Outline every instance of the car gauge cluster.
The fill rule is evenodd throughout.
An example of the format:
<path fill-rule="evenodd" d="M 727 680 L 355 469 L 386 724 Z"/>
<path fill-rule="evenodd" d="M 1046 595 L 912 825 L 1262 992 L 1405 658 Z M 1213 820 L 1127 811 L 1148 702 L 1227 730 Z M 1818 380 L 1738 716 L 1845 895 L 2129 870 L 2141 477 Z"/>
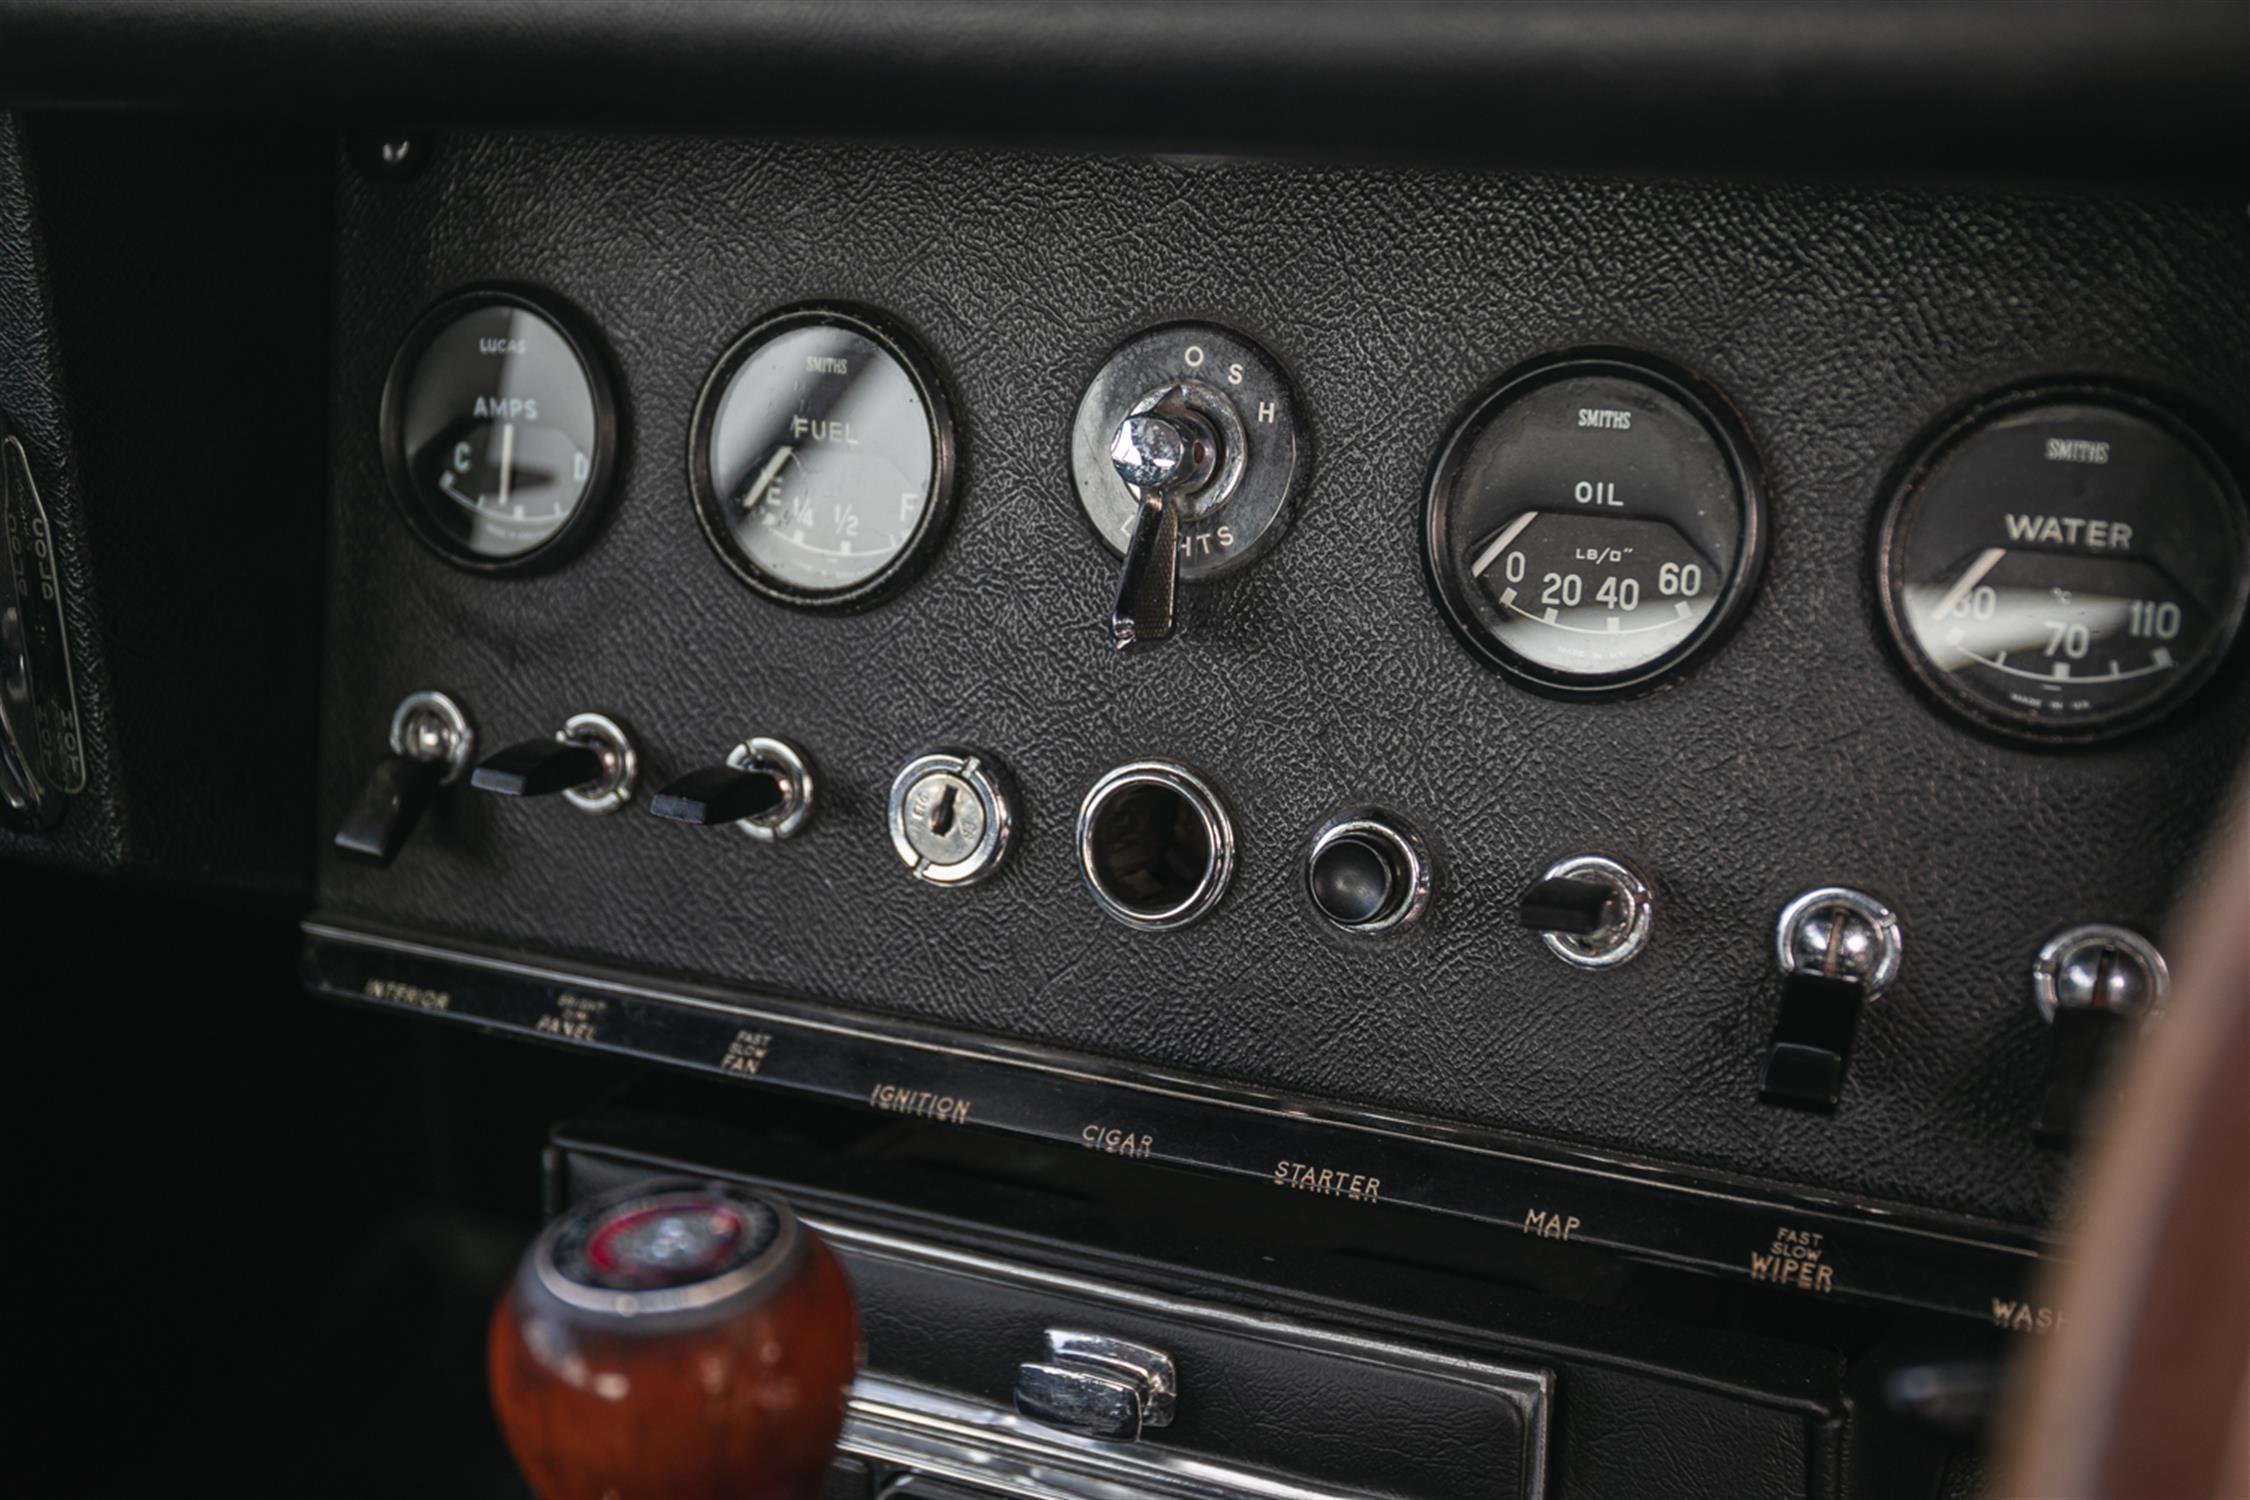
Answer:
<path fill-rule="evenodd" d="M 2086 743 L 2144 727 L 2187 701 L 2229 657 L 2250 600 L 2250 511 L 2210 428 L 2148 394 L 2096 382 L 2057 382 L 2001 392 L 1944 417 L 1903 464 L 1883 503 L 1873 569 L 1883 624 L 1904 671 L 1938 707 L 1984 730 L 2036 744 Z M 1433 456 L 1421 528 L 1427 576 L 1440 611 L 1476 658 L 1534 691 L 1592 702 L 1672 682 L 1720 645 L 1751 605 L 1774 523 L 1750 431 L 1723 396 L 1683 369 L 1629 351 L 1593 350 L 1537 358 L 1502 377 L 1471 405 Z M 843 304 L 788 308 L 760 316 L 717 358 L 691 416 L 685 504 L 726 569 L 764 599 L 799 609 L 849 612 L 878 605 L 912 583 L 938 556 L 955 502 L 957 441 L 952 400 L 936 361 L 905 325 L 878 310 Z M 449 563 L 488 574 L 529 573 L 562 564 L 592 538 L 622 474 L 625 433 L 607 355 L 588 321 L 554 297 L 517 286 L 484 286 L 449 293 L 411 325 L 394 360 L 379 412 L 383 462 L 409 528 Z M 1173 633 L 1178 586 L 1251 565 L 1279 539 L 1308 469 L 1309 407 L 1272 353 L 1243 334 L 1214 324 L 1153 327 L 1120 347 L 1056 430 L 1102 546 L 1125 555 L 1110 622 L 1116 647 L 1140 649 Z"/>

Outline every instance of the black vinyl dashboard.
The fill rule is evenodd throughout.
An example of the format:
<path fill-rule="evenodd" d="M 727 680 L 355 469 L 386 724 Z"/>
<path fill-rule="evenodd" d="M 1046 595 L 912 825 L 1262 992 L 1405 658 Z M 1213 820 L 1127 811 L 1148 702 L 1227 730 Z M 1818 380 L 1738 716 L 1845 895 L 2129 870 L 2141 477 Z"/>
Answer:
<path fill-rule="evenodd" d="M 652 789 L 759 735 L 799 744 L 819 766 L 819 802 L 801 837 L 753 848 L 731 832 L 454 795 L 389 871 L 323 862 L 322 913 L 752 988 L 1341 1100 L 1578 1139 L 1898 1202 L 2034 1225 L 2052 1212 L 2065 1162 L 2033 1141 L 2045 1042 L 2028 975 L 2049 933 L 2097 918 L 2155 928 L 2242 747 L 2240 668 L 2152 730 L 2084 748 L 2001 742 L 1931 702 L 1888 639 L 1877 594 L 1879 522 L 1904 461 L 1964 402 L 2040 382 L 2102 379 L 2201 409 L 2241 409 L 2242 228 L 2159 207 L 1799 190 L 1518 182 L 1239 164 L 905 154 L 864 149 L 462 137 L 409 182 L 344 184 L 323 822 L 340 823 L 401 699 L 425 686 L 452 694 L 494 748 L 598 711 L 634 728 Z M 1463 411 L 1518 366 L 1584 347 L 1693 370 L 1732 407 L 1761 472 L 1772 543 L 1738 628 L 1650 691 L 1583 701 L 1533 692 L 1468 649 L 1431 594 L 1423 515 L 1437 454 Z M 882 604 L 844 615 L 761 598 L 715 557 L 685 476 L 697 395 L 730 343 L 776 310 L 850 297 L 914 327 L 956 393 L 957 514 L 923 573 Z M 449 565 L 404 527 L 371 423 L 398 343 L 426 305 L 505 274 L 578 307 L 615 353 L 623 460 L 606 519 L 582 554 L 540 575 L 496 579 Z M 1287 363 L 1307 418 L 1309 474 L 1284 537 L 1238 572 L 1183 584 L 1177 639 L 1119 653 L 1104 628 L 1118 568 L 1076 503 L 1067 426 L 1104 359 L 1142 328 L 1224 320 Z M 1779 990 L 1772 924 L 1800 891 L 1865 886 L 1899 913 L 1907 957 L 1864 1025 L 1846 1099 L 1831 1117 L 1770 1110 L 1756 1096 Z M 1159 935 L 1112 921 L 1087 898 L 1072 826 L 1085 792 L 1113 765 L 1177 759 L 1213 784 L 1240 841 L 1232 886 L 1204 921 Z M 1012 770 L 1023 825 L 1003 871 L 970 889 L 932 889 L 901 866 L 883 826 L 892 775 L 926 747 L 959 743 Z M 1386 807 L 1439 848 L 1427 920 L 1384 941 L 1339 939 L 1303 897 L 1304 846 L 1332 813 Z M 1647 951 L 1617 969 L 1573 968 L 1516 923 L 1515 901 L 1558 859 L 1614 855 L 1659 890 Z M 2176 312 L 2120 293 L 2189 274 L 2203 291 Z M 1179 204 L 1181 228 L 1145 230 L 1137 210 Z"/>
<path fill-rule="evenodd" d="M 2236 142 L 2250 134 L 2250 29 L 2239 6 L 346 5 L 0 5 L 0 314 L 10 579 L 24 679 L 9 709 L 9 860 L 254 891 L 289 911 L 307 989 L 665 1068 L 551 1144 L 551 1198 L 643 1158 L 782 1182 L 826 1213 L 971 1207 L 741 1145 L 742 1117 L 834 1119 L 823 1140 L 911 1126 L 935 1161 L 981 1150 L 1070 1197 L 1230 1185 L 1316 1240 L 1427 1240 L 1465 1264 L 1503 1236 L 1539 1242 L 1523 1285 L 1615 1312 L 1759 1298 L 1758 1338 L 1793 1316 L 1870 1319 L 1803 1337 L 1840 1358 L 1743 1398 L 1807 1423 L 1756 1493 L 1974 1493 L 1955 1460 L 1883 1472 L 1861 1354 L 1910 1328 L 1961 1349 L 2054 1326 L 2038 1287 L 2121 1025 L 2162 1011 L 2167 931 L 2250 743 L 2250 217 Z M 127 413 L 126 329 L 217 359 L 223 381 L 171 369 L 177 399 L 253 401 L 269 435 L 176 481 L 257 539 L 216 545 L 172 505 Z M 1569 1364 L 1522 1306 L 1481 1319 L 1504 1353 L 1565 1371 L 1507 1448 L 1519 1493 L 1635 1493 L 1591 1456 Z M 226 736 L 171 745 L 200 661 L 255 689 Z M 1753 1387 L 1620 1332 L 1587 1357 Z M 142 283 L 137 228 L 170 224 L 183 246 Z M 235 762 L 242 742 L 287 748 L 254 793 Z M 1310 1267 L 1262 1273 L 1273 1297 L 1310 1298 Z M 272 785 L 275 807 L 255 831 L 225 810 Z M 893 1250 L 843 1234 L 872 1286 Z M 144 419 L 208 451 L 201 415 Z M 1672 1477 L 1723 1492 L 1724 1458 Z"/>

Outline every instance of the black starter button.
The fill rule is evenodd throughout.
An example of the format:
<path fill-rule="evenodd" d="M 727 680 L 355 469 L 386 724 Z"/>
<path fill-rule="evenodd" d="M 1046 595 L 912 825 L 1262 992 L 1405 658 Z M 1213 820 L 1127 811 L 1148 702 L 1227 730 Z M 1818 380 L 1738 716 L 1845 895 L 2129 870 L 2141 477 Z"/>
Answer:
<path fill-rule="evenodd" d="M 1314 903 L 1327 918 L 1341 926 L 1357 927 L 1379 920 L 1396 901 L 1397 878 L 1389 859 L 1371 842 L 1357 838 L 1343 838 L 1327 845 L 1314 856 L 1310 872 L 1310 889 Z"/>

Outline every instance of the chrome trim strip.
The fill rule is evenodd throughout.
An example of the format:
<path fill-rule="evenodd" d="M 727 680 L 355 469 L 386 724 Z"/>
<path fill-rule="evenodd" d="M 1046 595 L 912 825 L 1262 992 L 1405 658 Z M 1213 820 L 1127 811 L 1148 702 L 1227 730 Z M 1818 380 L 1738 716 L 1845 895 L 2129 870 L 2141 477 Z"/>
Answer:
<path fill-rule="evenodd" d="M 1127 1446 L 1080 1438 L 1041 1427 L 1000 1408 L 864 1373 L 854 1384 L 838 1451 L 1027 1500 L 1350 1500 L 1351 1492 L 1312 1487 L 1279 1477 L 1138 1445 Z"/>

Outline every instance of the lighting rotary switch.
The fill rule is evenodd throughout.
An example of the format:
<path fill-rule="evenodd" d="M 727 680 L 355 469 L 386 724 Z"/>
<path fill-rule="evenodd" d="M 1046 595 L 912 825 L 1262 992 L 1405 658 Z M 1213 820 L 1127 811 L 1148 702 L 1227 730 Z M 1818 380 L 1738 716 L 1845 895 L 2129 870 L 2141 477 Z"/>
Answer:
<path fill-rule="evenodd" d="M 1081 506 L 1101 541 L 1124 559 L 1110 620 L 1112 642 L 1120 651 L 1174 632 L 1178 584 L 1224 577 L 1252 563 L 1279 538 L 1304 471 L 1307 439 L 1295 389 L 1270 353 L 1243 336 L 1213 324 L 1174 324 L 1146 331 L 1112 353 L 1083 397 L 1073 427 L 1072 466 Z"/>
<path fill-rule="evenodd" d="M 980 882 L 997 873 L 1009 849 L 1016 820 L 1012 782 L 1004 768 L 989 756 L 961 750 L 936 750 L 914 758 L 895 777 L 888 802 L 888 826 L 893 847 L 914 878 L 939 886 L 964 886 Z"/>

